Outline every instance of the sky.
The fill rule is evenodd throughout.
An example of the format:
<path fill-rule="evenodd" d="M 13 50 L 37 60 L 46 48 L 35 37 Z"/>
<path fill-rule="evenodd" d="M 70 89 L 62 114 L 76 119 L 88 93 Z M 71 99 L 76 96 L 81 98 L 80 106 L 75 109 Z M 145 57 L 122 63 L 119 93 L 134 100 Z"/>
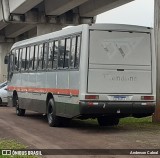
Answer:
<path fill-rule="evenodd" d="M 113 23 L 137 25 L 144 26 L 153 27 L 154 23 L 154 0 L 134 0 L 134 1 L 124 5 L 116 8 L 104 13 L 98 15 L 96 21 L 96 23 Z"/>

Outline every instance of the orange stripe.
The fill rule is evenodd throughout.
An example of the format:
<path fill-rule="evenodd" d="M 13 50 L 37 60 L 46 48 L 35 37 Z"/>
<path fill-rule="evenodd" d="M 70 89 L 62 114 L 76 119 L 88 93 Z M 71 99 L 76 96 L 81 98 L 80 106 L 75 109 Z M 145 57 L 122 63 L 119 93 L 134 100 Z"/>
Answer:
<path fill-rule="evenodd" d="M 40 88 L 26 87 L 20 87 L 8 86 L 7 90 L 8 89 L 10 91 L 17 90 L 15 91 L 24 92 L 33 92 L 42 93 L 46 93 L 51 92 L 55 94 L 70 95 L 77 95 L 79 94 L 79 90 L 75 89 L 64 89 L 50 88 Z"/>

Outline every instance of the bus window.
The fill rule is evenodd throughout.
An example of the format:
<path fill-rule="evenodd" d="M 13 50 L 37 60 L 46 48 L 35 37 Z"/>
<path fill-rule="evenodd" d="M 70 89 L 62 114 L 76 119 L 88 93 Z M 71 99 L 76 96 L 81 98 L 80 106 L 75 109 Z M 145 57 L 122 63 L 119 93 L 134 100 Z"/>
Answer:
<path fill-rule="evenodd" d="M 9 70 L 8 75 L 8 80 L 10 81 L 13 75 L 14 65 L 14 55 L 12 54 L 10 54 L 9 59 L 9 68 L 8 66 Z"/>
<path fill-rule="evenodd" d="M 18 62 L 19 58 L 19 49 L 16 49 L 15 56 L 15 67 L 14 67 L 16 72 L 17 71 L 19 70 L 19 60 Z"/>
<path fill-rule="evenodd" d="M 22 71 L 25 70 L 26 64 L 26 48 L 23 48 L 22 51 L 22 55 L 21 68 Z"/>
<path fill-rule="evenodd" d="M 75 66 L 73 67 L 78 68 L 79 67 L 79 63 L 80 53 L 80 36 L 77 36 L 76 39 L 76 49 L 75 54 L 76 52 L 75 57 Z"/>
<path fill-rule="evenodd" d="M 48 56 L 48 67 L 47 65 L 48 69 L 52 69 L 53 67 L 53 51 L 54 45 L 53 44 L 55 43 L 51 42 L 49 44 L 49 48 L 48 53 L 49 51 Z"/>
<path fill-rule="evenodd" d="M 29 61 L 30 51 L 30 47 L 27 47 L 26 50 L 26 55 L 25 66 L 25 70 L 28 70 L 29 68 Z"/>
<path fill-rule="evenodd" d="M 45 43 L 44 46 L 43 50 L 44 48 L 43 53 L 43 62 L 42 65 L 43 63 L 42 68 L 45 69 L 46 67 L 47 62 L 48 48 L 48 43 Z"/>
<path fill-rule="evenodd" d="M 18 69 L 17 70 L 18 64 L 18 59 L 19 53 L 18 49 L 14 49 L 13 51 L 12 49 L 12 53 L 14 56 L 14 70 L 17 71 Z"/>
<path fill-rule="evenodd" d="M 38 64 L 37 66 L 38 62 L 38 58 L 39 46 L 37 45 L 36 44 L 35 49 L 34 62 L 34 68 L 36 71 Z"/>
<path fill-rule="evenodd" d="M 63 39 L 64 40 L 60 40 L 59 43 L 59 48 L 58 61 L 58 66 L 59 68 L 63 68 L 64 60 L 65 44 L 65 40 Z"/>
<path fill-rule="evenodd" d="M 43 65 L 43 44 L 40 44 L 39 47 L 38 60 L 38 70 L 41 70 Z"/>
<path fill-rule="evenodd" d="M 30 53 L 29 66 L 29 70 L 33 70 L 34 65 L 33 67 L 34 63 L 34 46 L 31 46 L 30 49 Z"/>
<path fill-rule="evenodd" d="M 21 70 L 22 60 L 22 49 L 19 49 L 19 65 L 18 63 L 19 67 L 19 70 Z"/>
<path fill-rule="evenodd" d="M 54 44 L 54 50 L 53 54 L 54 52 L 53 57 L 53 68 L 56 69 L 57 68 L 58 60 L 58 45 L 59 45 L 58 41 L 55 41 Z"/>
<path fill-rule="evenodd" d="M 9 68 L 10 72 L 13 72 L 14 68 L 14 55 L 15 54 L 11 54 L 9 60 L 10 60 L 9 64 L 10 62 Z M 11 52 L 13 53 L 13 51 Z"/>
<path fill-rule="evenodd" d="M 76 48 L 75 50 L 76 46 L 76 37 L 73 37 L 72 40 L 71 49 L 70 62 L 70 68 L 74 68 L 75 58 L 75 52 Z"/>
<path fill-rule="evenodd" d="M 67 68 L 69 67 L 69 56 L 70 52 L 71 40 L 69 37 L 67 40 L 66 38 L 66 45 L 65 43 L 66 47 L 65 50 L 65 54 L 64 67 Z"/>

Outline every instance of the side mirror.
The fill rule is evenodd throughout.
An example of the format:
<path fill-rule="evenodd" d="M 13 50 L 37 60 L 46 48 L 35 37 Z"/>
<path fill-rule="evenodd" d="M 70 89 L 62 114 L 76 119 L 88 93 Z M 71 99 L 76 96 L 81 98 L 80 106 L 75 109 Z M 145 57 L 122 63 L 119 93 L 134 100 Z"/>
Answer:
<path fill-rule="evenodd" d="M 9 56 L 5 56 L 4 60 L 4 64 L 8 64 L 9 60 Z"/>

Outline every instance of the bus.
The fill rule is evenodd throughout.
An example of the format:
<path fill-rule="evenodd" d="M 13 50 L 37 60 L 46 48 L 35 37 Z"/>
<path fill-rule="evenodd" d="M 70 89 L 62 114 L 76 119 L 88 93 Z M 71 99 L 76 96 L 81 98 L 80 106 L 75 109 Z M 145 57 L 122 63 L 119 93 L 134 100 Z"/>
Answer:
<path fill-rule="evenodd" d="M 8 64 L 8 81 L 9 101 L 16 109 L 17 116 L 24 116 L 26 110 L 29 110 L 41 113 L 46 114 L 49 126 L 61 126 L 66 120 L 70 120 L 75 118 L 84 119 L 92 118 L 97 119 L 99 126 L 111 126 L 118 125 L 120 118 L 132 116 L 137 118 L 149 116 L 154 113 L 156 101 L 156 62 L 155 51 L 153 41 L 153 29 L 139 26 L 112 24 L 85 24 L 76 26 L 18 42 L 14 44 L 5 59 L 5 63 Z"/>

